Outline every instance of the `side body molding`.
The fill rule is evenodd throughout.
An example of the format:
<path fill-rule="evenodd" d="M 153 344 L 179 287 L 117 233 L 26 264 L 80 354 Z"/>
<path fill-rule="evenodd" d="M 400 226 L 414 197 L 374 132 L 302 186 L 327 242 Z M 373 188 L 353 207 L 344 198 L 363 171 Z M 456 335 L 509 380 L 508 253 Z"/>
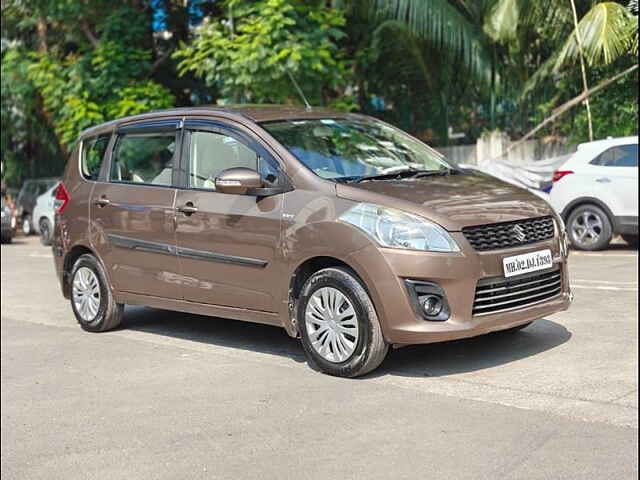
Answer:
<path fill-rule="evenodd" d="M 263 268 L 269 263 L 260 259 L 222 254 L 214 252 L 178 247 L 163 243 L 153 242 L 112 234 L 107 235 L 109 240 L 115 247 L 160 254 L 172 255 L 176 255 L 181 257 L 222 263 L 228 263 Z"/>

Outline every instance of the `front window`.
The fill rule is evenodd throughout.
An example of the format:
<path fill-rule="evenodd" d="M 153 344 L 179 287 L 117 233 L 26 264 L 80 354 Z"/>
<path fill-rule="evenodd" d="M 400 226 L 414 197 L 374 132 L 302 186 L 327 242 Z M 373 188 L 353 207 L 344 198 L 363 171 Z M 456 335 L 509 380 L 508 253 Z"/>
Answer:
<path fill-rule="evenodd" d="M 397 129 L 380 122 L 355 119 L 312 119 L 266 122 L 261 125 L 306 166 L 320 177 L 337 181 L 348 181 L 403 172 L 446 172 L 452 169 L 443 156 L 420 141 Z"/>
<path fill-rule="evenodd" d="M 193 188 L 215 190 L 215 180 L 223 171 L 231 168 L 242 167 L 258 171 L 267 185 L 274 185 L 278 177 L 278 171 L 270 162 L 262 158 L 257 152 L 234 137 L 218 133 L 203 131 L 193 131 L 191 135 L 189 161 L 190 165 L 189 174 L 189 187 Z"/>

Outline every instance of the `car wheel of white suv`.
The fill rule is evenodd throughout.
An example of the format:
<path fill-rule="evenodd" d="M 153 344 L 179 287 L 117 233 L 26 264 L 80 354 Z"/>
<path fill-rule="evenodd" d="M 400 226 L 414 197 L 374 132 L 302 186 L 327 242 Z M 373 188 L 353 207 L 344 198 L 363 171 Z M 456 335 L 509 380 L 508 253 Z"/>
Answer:
<path fill-rule="evenodd" d="M 567 223 L 567 231 L 572 245 L 575 249 L 590 251 L 601 250 L 607 247 L 611 240 L 613 232 L 611 223 L 607 215 L 600 207 L 590 204 L 580 206 L 573 210 L 569 216 Z"/>

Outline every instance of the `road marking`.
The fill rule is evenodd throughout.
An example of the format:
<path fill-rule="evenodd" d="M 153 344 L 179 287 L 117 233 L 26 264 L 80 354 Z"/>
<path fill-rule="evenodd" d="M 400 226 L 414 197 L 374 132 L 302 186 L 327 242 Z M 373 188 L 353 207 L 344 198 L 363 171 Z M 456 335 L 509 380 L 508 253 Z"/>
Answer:
<path fill-rule="evenodd" d="M 40 258 L 51 258 L 54 256 L 51 254 L 46 254 L 38 253 L 34 252 L 34 253 L 29 254 L 29 257 Z"/>
<path fill-rule="evenodd" d="M 601 284 L 622 285 L 628 285 L 637 286 L 638 284 L 637 282 L 613 281 L 596 280 L 580 279 L 574 279 L 571 281 L 574 281 L 580 283 L 592 283 Z"/>
<path fill-rule="evenodd" d="M 620 291 L 638 291 L 638 287 L 622 287 L 608 286 L 586 285 L 578 285 L 572 283 L 570 288 L 579 289 L 605 290 Z"/>
<path fill-rule="evenodd" d="M 639 254 L 605 254 L 597 253 L 577 252 L 571 252 L 569 256 L 569 258 L 572 256 L 596 257 L 622 257 L 637 258 Z"/>

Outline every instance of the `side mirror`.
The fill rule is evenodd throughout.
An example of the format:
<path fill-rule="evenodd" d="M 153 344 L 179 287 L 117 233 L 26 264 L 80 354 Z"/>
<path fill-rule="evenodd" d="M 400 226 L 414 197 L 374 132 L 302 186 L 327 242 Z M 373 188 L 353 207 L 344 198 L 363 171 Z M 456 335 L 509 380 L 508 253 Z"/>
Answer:
<path fill-rule="evenodd" d="M 250 194 L 257 189 L 261 188 L 263 184 L 260 174 L 256 171 L 248 168 L 238 167 L 225 170 L 215 179 L 215 187 L 217 192 L 229 194 L 245 195 Z"/>

